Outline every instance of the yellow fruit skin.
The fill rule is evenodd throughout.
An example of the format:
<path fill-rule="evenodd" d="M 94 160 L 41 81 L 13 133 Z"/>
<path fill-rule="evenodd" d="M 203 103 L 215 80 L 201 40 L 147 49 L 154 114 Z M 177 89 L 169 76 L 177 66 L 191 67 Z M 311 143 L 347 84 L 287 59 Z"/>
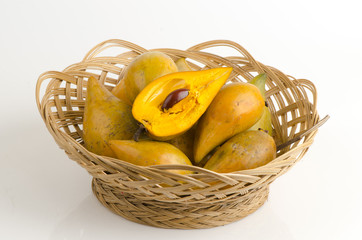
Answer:
<path fill-rule="evenodd" d="M 225 85 L 219 92 L 214 99 L 207 110 L 198 123 L 197 128 L 194 145 L 194 160 L 197 164 L 213 149 L 224 142 L 231 137 L 253 126 L 261 117 L 263 113 L 265 103 L 261 94 L 257 87 L 248 83 L 237 82 Z"/>
<path fill-rule="evenodd" d="M 192 68 L 187 64 L 189 63 L 187 63 L 185 58 L 179 58 L 175 63 L 178 69 L 178 71 L 192 71 Z"/>
<path fill-rule="evenodd" d="M 125 103 L 131 106 L 132 106 L 132 104 L 128 98 L 128 96 L 126 94 L 127 90 L 125 86 L 125 80 L 123 79 L 121 79 L 115 88 L 112 89 L 111 93 L 115 96 L 117 97 Z"/>
<path fill-rule="evenodd" d="M 260 118 L 258 122 L 253 125 L 249 130 L 257 130 L 260 128 L 267 131 L 270 136 L 273 136 L 273 130 L 271 120 L 271 114 L 269 108 L 266 106 L 264 106 L 264 109 L 262 117 Z M 265 74 L 260 74 L 253 78 L 249 83 L 250 83 L 254 85 L 258 88 L 262 95 L 265 102 L 265 85 L 267 77 L 268 76 L 264 73 Z"/>
<path fill-rule="evenodd" d="M 194 127 L 193 127 L 181 135 L 176 137 L 172 139 L 167 141 L 169 143 L 173 145 L 179 149 L 192 161 L 193 161 L 193 150 L 194 140 L 196 128 Z"/>
<path fill-rule="evenodd" d="M 196 128 L 194 127 L 193 127 L 184 133 L 176 137 L 166 141 L 164 141 L 174 146 L 183 152 L 191 161 L 192 163 L 193 159 L 193 150 L 194 140 Z M 150 135 L 145 134 L 141 134 L 138 140 L 141 141 L 156 141 L 149 136 Z"/>
<path fill-rule="evenodd" d="M 163 142 L 149 141 L 144 141 L 136 142 L 132 140 L 113 140 L 109 142 L 112 149 L 116 155 L 118 159 L 137 165 L 142 166 L 147 166 L 167 164 L 177 164 L 192 165 L 190 161 L 187 156 L 174 146 L 168 143 Z M 188 174 L 192 171 L 183 170 L 170 170 L 170 171 L 181 174 Z"/>
<path fill-rule="evenodd" d="M 221 173 L 225 173 L 243 170 L 256 168 L 266 164 L 276 157 L 276 145 L 273 138 L 263 131 L 248 130 L 233 137 L 221 146 L 208 161 L 204 167 L 204 168 Z"/>
<path fill-rule="evenodd" d="M 164 141 L 171 139 L 180 135 L 192 127 L 198 120 L 206 110 L 209 105 L 220 89 L 226 82 L 233 68 L 215 68 L 201 71 L 189 71 L 172 73 L 155 80 L 146 86 L 137 97 L 133 105 L 132 112 L 134 118 L 145 126 L 152 138 Z M 189 89 L 188 95 L 180 101 L 167 110 L 162 110 L 162 106 L 165 100 L 170 93 L 179 89 Z"/>
<path fill-rule="evenodd" d="M 120 82 L 112 91 L 113 94 L 119 98 L 126 101 L 128 104 L 132 105 L 136 97 L 147 84 L 160 77 L 170 73 L 176 72 L 178 71 L 177 67 L 175 63 L 170 57 L 165 54 L 160 52 L 155 51 L 145 53 L 135 58 L 127 67 L 124 78 Z"/>
<path fill-rule="evenodd" d="M 108 142 L 112 139 L 131 139 L 134 133 L 138 127 L 137 123 L 133 118 L 131 112 L 131 107 L 113 95 L 102 85 L 94 77 L 90 77 L 88 83 L 83 123 L 83 137 L 86 148 L 90 151 L 97 154 L 112 157 L 116 157 L 110 148 Z"/>
<path fill-rule="evenodd" d="M 269 108 L 265 106 L 264 109 L 263 115 L 262 116 L 257 123 L 256 123 L 248 130 L 256 130 L 261 129 L 267 131 L 267 133 L 271 136 L 273 136 L 273 130 L 271 122 L 271 114 Z"/>

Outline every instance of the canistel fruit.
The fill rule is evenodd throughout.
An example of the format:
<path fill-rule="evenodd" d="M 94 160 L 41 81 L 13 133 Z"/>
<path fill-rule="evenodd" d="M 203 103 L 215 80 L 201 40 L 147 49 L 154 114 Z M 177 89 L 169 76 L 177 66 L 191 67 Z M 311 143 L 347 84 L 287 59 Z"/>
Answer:
<path fill-rule="evenodd" d="M 192 68 L 187 64 L 189 63 L 187 63 L 185 58 L 179 58 L 175 63 L 178 69 L 178 71 L 192 71 Z"/>
<path fill-rule="evenodd" d="M 204 168 L 215 171 L 215 172 L 224 173 L 256 168 L 266 164 L 276 157 L 276 145 L 272 137 L 263 131 L 253 130 L 248 130 L 233 137 L 221 146 L 205 164 Z"/>
<path fill-rule="evenodd" d="M 83 125 L 84 130 L 83 135 L 85 146 L 89 151 L 97 154 L 112 157 L 116 157 L 109 146 L 109 140 L 116 139 L 131 139 L 138 127 L 137 122 L 132 118 L 131 107 L 113 95 L 102 85 L 94 77 L 90 77 L 88 81 L 87 92 L 87 99 L 86 97 Z"/>
<path fill-rule="evenodd" d="M 179 149 L 192 161 L 193 161 L 193 153 L 194 139 L 195 135 L 196 127 L 197 122 L 193 127 L 184 133 L 172 139 L 167 141 L 169 143 L 173 145 Z"/>
<path fill-rule="evenodd" d="M 180 58 L 175 62 L 168 56 L 160 52 L 147 52 L 136 58 L 127 67 L 124 77 L 118 84 L 111 93 L 93 77 L 89 77 L 83 124 L 84 128 L 83 137 L 85 147 L 90 151 L 97 154 L 117 158 L 137 165 L 146 166 L 165 164 L 202 165 L 207 169 L 221 173 L 230 172 L 253 168 L 263 165 L 275 158 L 276 152 L 275 141 L 266 132 L 272 133 L 270 112 L 265 103 L 265 92 L 266 74 L 260 74 L 247 83 L 242 82 L 226 83 L 233 69 L 229 67 L 223 67 L 197 71 L 193 71 L 184 58 Z M 173 173 L 188 174 L 193 172 L 184 170 L 172 170 Z"/>
<path fill-rule="evenodd" d="M 227 80 L 233 68 L 215 68 L 201 71 L 189 71 L 172 73 L 159 78 L 148 84 L 139 94 L 133 103 L 132 112 L 135 119 L 144 125 L 151 137 L 157 140 L 168 140 L 180 135 L 192 127 L 199 119 L 209 106 L 213 99 Z"/>
<path fill-rule="evenodd" d="M 185 154 L 171 144 L 163 142 L 149 141 L 143 141 L 137 142 L 130 140 L 113 140 L 109 142 L 112 149 L 118 158 L 127 162 L 142 166 L 148 166 L 166 164 L 177 164 L 192 165 L 190 161 Z M 181 174 L 187 174 L 192 172 L 185 170 L 170 170 L 173 172 Z"/>
<path fill-rule="evenodd" d="M 251 84 L 240 82 L 235 82 L 224 86 L 216 96 L 205 113 L 200 119 L 198 123 L 197 128 L 194 145 L 194 161 L 199 164 L 205 156 L 216 147 L 224 142 L 231 137 L 251 127 L 259 120 L 263 113 L 265 102 L 258 88 Z"/>
<path fill-rule="evenodd" d="M 261 129 L 265 131 L 271 136 L 273 136 L 273 130 L 271 120 L 271 114 L 269 108 L 265 104 L 263 113 L 262 117 L 258 120 L 258 122 L 253 125 L 249 130 L 256 130 Z M 249 82 L 257 87 L 261 93 L 265 101 L 265 87 L 267 76 L 267 74 L 263 73 L 265 74 L 260 74 L 255 77 L 250 81 Z"/>
<path fill-rule="evenodd" d="M 123 100 L 131 106 L 136 97 L 143 88 L 148 84 L 154 80 L 160 77 L 170 73 L 177 72 L 178 69 L 175 63 L 170 57 L 165 54 L 161 52 L 153 51 L 155 52 L 148 52 L 144 53 L 137 57 L 127 66 L 124 78 L 117 85 L 112 91 L 114 95 Z"/>

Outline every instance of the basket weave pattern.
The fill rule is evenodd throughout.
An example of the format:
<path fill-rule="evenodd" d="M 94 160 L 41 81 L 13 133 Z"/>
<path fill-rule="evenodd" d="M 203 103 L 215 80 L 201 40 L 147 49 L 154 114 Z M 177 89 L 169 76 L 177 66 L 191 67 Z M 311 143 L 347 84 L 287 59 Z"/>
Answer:
<path fill-rule="evenodd" d="M 101 203 L 114 212 L 134 222 L 165 228 L 178 228 L 182 229 L 207 228 L 224 225 L 242 218 L 257 210 L 267 199 L 269 184 L 300 160 L 313 142 L 317 130 L 307 135 L 301 140 L 279 151 L 275 160 L 259 168 L 224 174 L 216 173 L 199 167 L 179 165 L 163 165 L 147 167 L 138 166 L 119 160 L 94 154 L 83 147 L 82 126 L 87 80 L 91 76 L 95 77 L 110 90 L 123 78 L 125 68 L 137 55 L 150 51 L 132 43 L 116 39 L 112 39 L 99 44 L 89 51 L 81 62 L 71 65 L 62 71 L 49 71 L 40 76 L 37 83 L 36 96 L 39 111 L 49 131 L 59 146 L 69 157 L 83 167 L 93 176 L 92 187 L 94 193 Z M 226 66 L 234 68 L 230 77 L 231 81 L 247 81 L 260 73 L 268 73 L 266 97 L 271 114 L 277 145 L 287 141 L 301 134 L 320 120 L 316 108 L 317 93 L 313 83 L 305 79 L 296 79 L 283 73 L 275 68 L 256 61 L 246 50 L 237 43 L 225 40 L 217 40 L 199 44 L 184 51 L 175 49 L 152 49 L 165 53 L 175 60 L 180 57 L 186 57 L 191 67 L 196 70 Z M 212 53 L 213 47 L 225 47 L 234 49 L 238 55 L 223 57 Z M 182 175 L 171 173 L 167 169 L 181 169 L 195 171 L 193 175 Z M 118 53 L 111 55 L 106 53 L 111 50 Z"/>

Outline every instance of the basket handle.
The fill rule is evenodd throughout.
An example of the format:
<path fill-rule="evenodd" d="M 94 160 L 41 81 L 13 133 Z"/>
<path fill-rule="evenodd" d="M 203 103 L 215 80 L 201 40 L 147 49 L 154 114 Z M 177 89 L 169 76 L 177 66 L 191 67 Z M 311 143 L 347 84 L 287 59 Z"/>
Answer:
<path fill-rule="evenodd" d="M 39 112 L 40 110 L 40 89 L 42 84 L 46 78 L 44 78 L 42 77 L 43 73 L 41 76 L 40 75 L 37 81 L 35 90 L 36 102 Z"/>
<path fill-rule="evenodd" d="M 64 81 L 76 84 L 76 79 L 72 76 L 63 72 L 55 71 L 48 71 L 40 75 L 37 81 L 35 90 L 36 100 L 37 106 L 40 113 L 43 116 L 41 101 L 42 101 L 44 96 L 41 96 L 40 93 L 41 88 L 45 80 L 50 79 L 52 79 L 51 80 L 47 86 L 46 94 L 47 93 L 48 93 L 50 88 L 54 86 L 53 85 L 55 81 L 55 79 L 60 79 Z"/>

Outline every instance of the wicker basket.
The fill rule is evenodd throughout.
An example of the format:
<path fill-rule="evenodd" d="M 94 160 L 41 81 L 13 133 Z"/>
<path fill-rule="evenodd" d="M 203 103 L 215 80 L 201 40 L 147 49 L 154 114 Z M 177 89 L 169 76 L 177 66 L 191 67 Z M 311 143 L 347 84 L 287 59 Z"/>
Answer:
<path fill-rule="evenodd" d="M 92 187 L 94 193 L 101 203 L 115 213 L 135 222 L 165 228 L 191 229 L 200 228 L 209 228 L 227 224 L 238 220 L 257 210 L 267 200 L 269 184 L 285 172 L 304 156 L 316 135 L 317 130 L 312 131 L 301 139 L 279 151 L 275 160 L 259 168 L 224 174 L 220 174 L 197 167 L 180 165 L 163 165 L 147 167 L 138 166 L 119 160 L 94 154 L 84 148 L 82 137 L 82 124 L 87 82 L 90 76 L 96 76 L 110 91 L 123 76 L 125 67 L 137 56 L 149 50 L 123 40 L 113 39 L 101 43 L 91 49 L 81 62 L 71 65 L 61 72 L 53 71 L 46 72 L 39 77 L 36 89 L 36 98 L 40 113 L 48 129 L 59 146 L 66 152 L 69 157 L 83 167 L 93 176 Z M 185 51 L 173 49 L 153 49 L 164 53 L 175 59 L 185 56 L 194 70 L 226 66 L 233 67 L 230 81 L 247 81 L 257 74 L 264 72 L 268 73 L 266 98 L 272 115 L 272 120 L 277 145 L 299 136 L 318 122 L 319 118 L 316 108 L 316 90 L 312 82 L 287 76 L 275 68 L 259 63 L 239 44 L 224 40 L 218 40 L 198 44 Z M 233 48 L 238 56 L 222 57 L 212 53 L 213 47 L 224 47 Z M 165 170 L 168 169 L 187 169 L 196 172 L 191 175 L 178 175 Z"/>

